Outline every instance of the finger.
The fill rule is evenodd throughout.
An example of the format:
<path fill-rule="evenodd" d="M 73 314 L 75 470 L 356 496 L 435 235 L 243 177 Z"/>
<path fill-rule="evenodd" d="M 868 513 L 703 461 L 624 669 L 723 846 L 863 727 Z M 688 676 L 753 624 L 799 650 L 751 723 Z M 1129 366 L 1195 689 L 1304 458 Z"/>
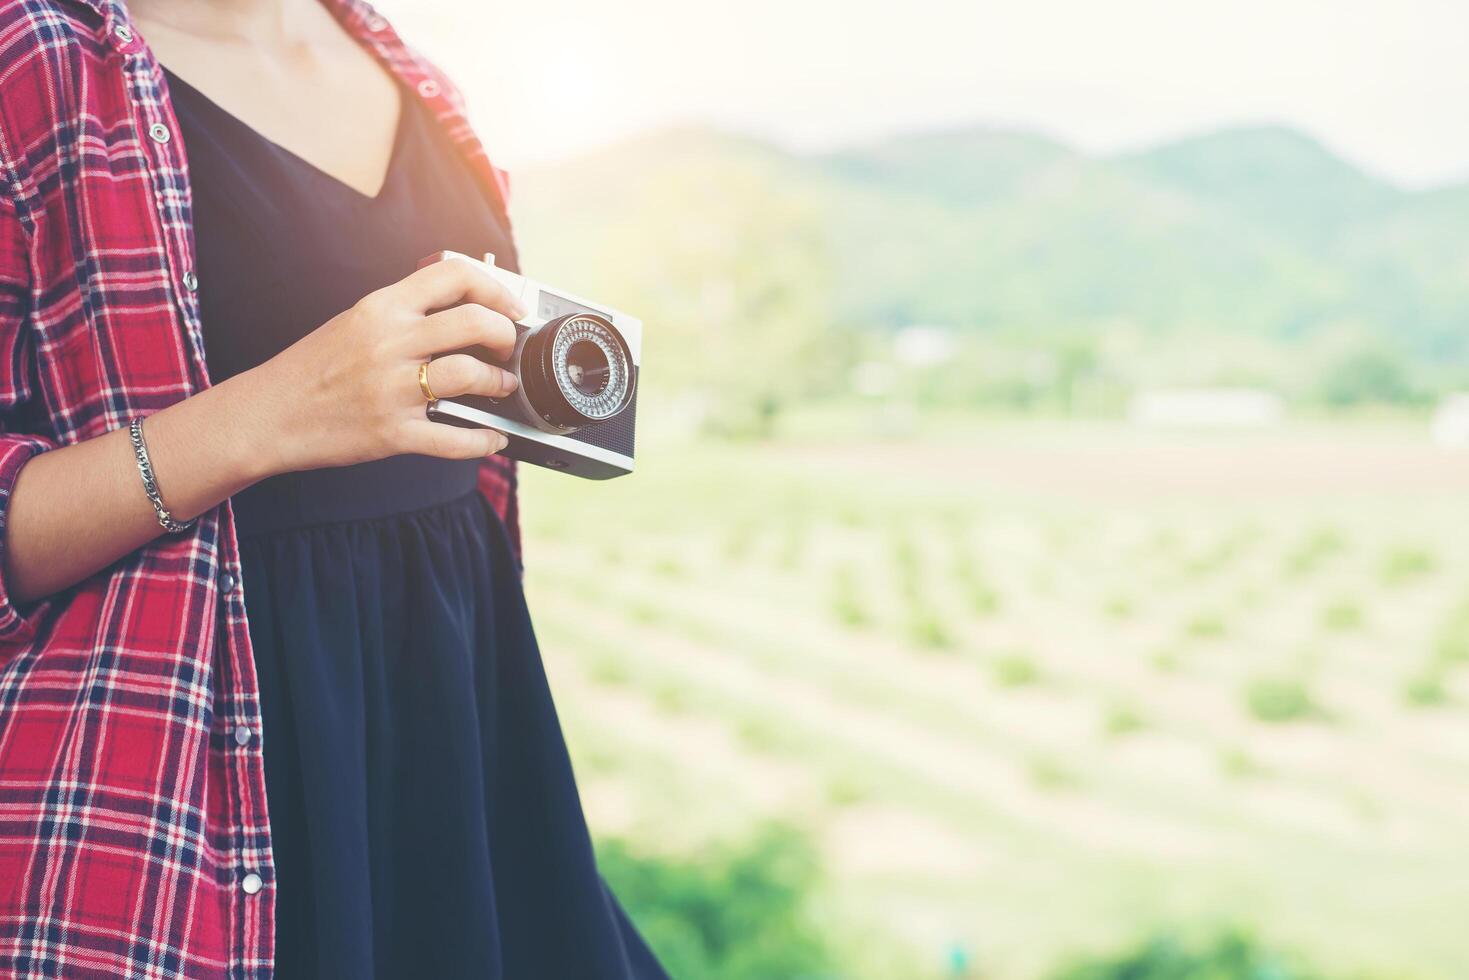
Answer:
<path fill-rule="evenodd" d="M 444 352 L 477 345 L 485 347 L 496 357 L 507 358 L 513 351 L 516 338 L 516 327 L 506 315 L 479 304 L 467 303 L 423 317 L 415 340 L 424 355 Z"/>
<path fill-rule="evenodd" d="M 464 256 L 453 255 L 420 268 L 389 289 L 416 312 L 427 312 L 467 302 L 474 303 L 497 311 L 514 320 L 522 319 L 529 314 L 515 295 L 495 277 L 488 265 Z"/>
<path fill-rule="evenodd" d="M 412 423 L 406 433 L 406 452 L 448 459 L 472 459 L 481 458 L 501 451 L 508 443 L 507 436 L 494 430 L 479 428 L 465 428 L 430 420 L 425 417 Z"/>
<path fill-rule="evenodd" d="M 457 353 L 434 358 L 426 369 L 430 388 L 436 396 L 443 398 L 464 395 L 480 395 L 495 398 L 505 397 L 516 389 L 517 381 L 514 374 L 500 367 L 489 364 L 470 354 Z"/>

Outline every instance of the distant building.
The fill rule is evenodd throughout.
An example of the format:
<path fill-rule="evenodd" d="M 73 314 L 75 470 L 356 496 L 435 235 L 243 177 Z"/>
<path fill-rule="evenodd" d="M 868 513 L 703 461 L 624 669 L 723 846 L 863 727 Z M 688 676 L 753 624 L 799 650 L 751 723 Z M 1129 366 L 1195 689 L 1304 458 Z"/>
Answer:
<path fill-rule="evenodd" d="M 1433 416 L 1431 423 L 1431 432 L 1434 442 L 1441 447 L 1453 449 L 1469 449 L 1469 393 L 1455 393 L 1446 396 L 1442 399 Z"/>
<path fill-rule="evenodd" d="M 901 329 L 893 337 L 893 353 L 897 361 L 909 367 L 926 368 L 941 365 L 952 359 L 955 353 L 955 343 L 952 331 L 946 328 L 929 326 L 910 326 Z"/>
<path fill-rule="evenodd" d="M 1279 424 L 1284 419 L 1285 407 L 1282 398 L 1273 392 L 1250 388 L 1178 388 L 1145 390 L 1136 394 L 1130 403 L 1129 418 L 1134 424 L 1161 427 L 1218 428 L 1240 429 L 1269 427 Z"/>

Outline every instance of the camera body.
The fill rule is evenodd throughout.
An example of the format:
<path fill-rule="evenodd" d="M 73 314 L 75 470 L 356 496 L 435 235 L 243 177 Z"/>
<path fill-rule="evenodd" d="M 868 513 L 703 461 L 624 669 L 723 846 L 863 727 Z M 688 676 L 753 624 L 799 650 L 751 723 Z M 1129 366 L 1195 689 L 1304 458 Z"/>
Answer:
<path fill-rule="evenodd" d="M 632 472 L 634 460 L 637 382 L 641 350 L 642 321 L 602 303 L 593 302 L 495 266 L 493 254 L 483 258 L 497 279 L 531 312 L 516 325 L 516 344 L 510 356 L 502 361 L 482 346 L 467 351 L 514 374 L 519 385 L 505 398 L 470 396 L 436 399 L 426 407 L 431 420 L 459 426 L 491 428 L 509 437 L 504 454 L 514 459 L 590 479 L 607 479 Z"/>

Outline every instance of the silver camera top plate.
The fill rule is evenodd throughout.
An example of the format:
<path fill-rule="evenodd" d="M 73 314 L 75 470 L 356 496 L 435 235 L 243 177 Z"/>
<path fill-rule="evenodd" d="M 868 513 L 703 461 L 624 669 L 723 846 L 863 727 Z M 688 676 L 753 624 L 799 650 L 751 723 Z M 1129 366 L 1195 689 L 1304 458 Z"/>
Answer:
<path fill-rule="evenodd" d="M 559 316 L 580 312 L 599 314 L 609 319 L 627 342 L 635 365 L 640 364 L 642 324 L 639 319 L 602 303 L 590 301 L 561 289 L 547 286 L 540 282 L 498 267 L 493 253 L 486 253 L 483 260 L 495 276 L 530 312 L 520 323 L 529 326 L 538 326 Z"/>

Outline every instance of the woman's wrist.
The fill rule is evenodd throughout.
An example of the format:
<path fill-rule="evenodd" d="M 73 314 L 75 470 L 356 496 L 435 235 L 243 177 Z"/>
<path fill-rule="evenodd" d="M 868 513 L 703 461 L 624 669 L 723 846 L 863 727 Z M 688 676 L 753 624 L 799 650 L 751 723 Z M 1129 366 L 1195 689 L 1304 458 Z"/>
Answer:
<path fill-rule="evenodd" d="M 159 490 L 168 509 L 181 521 L 194 517 L 242 489 L 284 469 L 271 399 L 245 372 L 145 418 L 144 430 Z"/>
<path fill-rule="evenodd" d="M 265 364 L 225 380 L 211 390 L 219 395 L 224 418 L 222 440 L 228 447 L 229 469 L 242 488 L 281 473 L 306 468 L 302 421 L 271 383 L 272 365 Z"/>

